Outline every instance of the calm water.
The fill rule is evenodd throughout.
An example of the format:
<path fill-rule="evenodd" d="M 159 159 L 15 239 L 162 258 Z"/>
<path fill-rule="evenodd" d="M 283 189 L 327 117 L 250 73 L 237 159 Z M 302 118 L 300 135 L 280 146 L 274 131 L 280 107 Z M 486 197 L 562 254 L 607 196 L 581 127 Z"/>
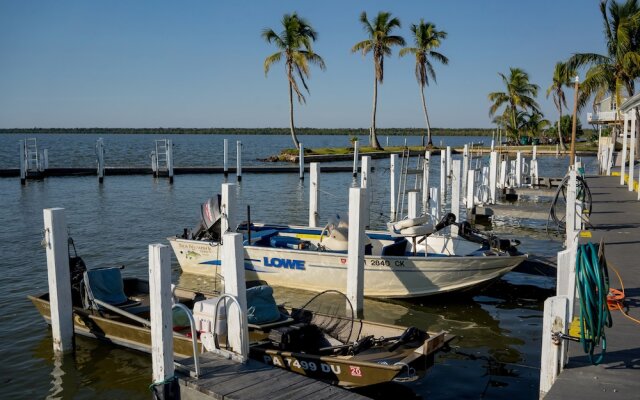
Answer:
<path fill-rule="evenodd" d="M 0 256 L 3 278 L 0 293 L 0 351 L 4 398 L 149 398 L 148 386 L 151 379 L 150 356 L 81 338 L 77 340 L 77 353 L 61 361 L 53 359 L 50 331 L 26 298 L 27 294 L 45 292 L 47 288 L 45 251 L 40 245 L 43 224 L 42 208 L 64 207 L 71 234 L 81 255 L 90 267 L 126 264 L 125 273 L 144 277 L 147 272 L 147 248 L 150 243 L 166 243 L 166 238 L 196 224 L 199 204 L 220 190 L 222 175 L 179 175 L 171 186 L 166 179 L 155 180 L 149 176 L 108 176 L 100 187 L 95 177 L 57 178 L 29 182 L 22 188 L 17 178 L 0 178 Z M 386 302 L 366 300 L 364 317 L 374 320 L 436 330 L 445 329 L 458 336 L 455 344 L 461 352 L 476 356 L 475 361 L 461 354 L 444 354 L 424 380 L 407 385 L 387 385 L 367 393 L 380 397 L 409 398 L 537 398 L 542 301 L 552 293 L 554 282 L 548 278 L 512 273 L 486 287 L 461 294 L 409 301 Z M 308 179 L 301 183 L 295 174 L 259 175 L 246 174 L 237 189 L 239 208 L 243 212 L 251 204 L 252 220 L 306 224 L 308 217 Z M 92 166 L 95 136 L 39 135 L 39 144 L 50 149 L 50 166 Z M 550 256 L 560 249 L 560 241 L 546 236 L 541 222 L 501 219 L 490 228 L 504 236 L 521 238 L 521 249 L 534 254 Z M 154 137 L 145 135 L 105 135 L 108 165 L 146 165 Z M 174 137 L 177 165 L 219 164 L 223 137 L 195 136 Z M 346 212 L 348 189 L 354 183 L 350 174 L 322 174 L 320 212 L 322 222 L 335 212 Z M 383 226 L 389 209 L 388 162 L 379 159 L 376 164 L 374 199 L 371 207 L 373 225 Z M 265 157 L 289 145 L 289 137 L 242 136 L 246 160 Z M 0 167 L 17 167 L 17 135 L 0 135 Z M 277 301 L 294 305 L 303 303 L 311 294 L 290 289 L 276 288 Z M 541 159 L 541 175 L 560 176 L 566 165 L 565 160 Z M 347 137 L 301 137 L 310 146 L 330 145 Z M 174 261 L 174 279 L 184 284 L 207 285 L 201 278 L 182 276 Z M 445 138 L 445 143 L 454 145 L 477 138 Z M 437 182 L 437 163 L 433 163 L 431 182 Z M 392 142 L 403 143 L 403 138 L 391 138 Z"/>

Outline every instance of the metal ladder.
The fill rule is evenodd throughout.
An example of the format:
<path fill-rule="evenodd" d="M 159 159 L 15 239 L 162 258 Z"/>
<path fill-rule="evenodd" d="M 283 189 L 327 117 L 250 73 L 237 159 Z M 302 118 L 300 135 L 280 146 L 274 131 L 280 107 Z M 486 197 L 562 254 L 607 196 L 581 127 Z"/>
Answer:
<path fill-rule="evenodd" d="M 39 155 L 37 145 L 37 138 L 31 138 L 25 140 L 26 146 L 26 169 L 28 173 L 37 173 L 41 170 L 39 168 L 40 164 Z"/>
<path fill-rule="evenodd" d="M 156 140 L 155 143 L 156 151 L 155 149 L 156 160 L 155 158 L 156 164 L 156 170 L 158 173 L 162 171 L 163 172 L 168 172 L 168 139 L 162 139 L 160 140 Z"/>

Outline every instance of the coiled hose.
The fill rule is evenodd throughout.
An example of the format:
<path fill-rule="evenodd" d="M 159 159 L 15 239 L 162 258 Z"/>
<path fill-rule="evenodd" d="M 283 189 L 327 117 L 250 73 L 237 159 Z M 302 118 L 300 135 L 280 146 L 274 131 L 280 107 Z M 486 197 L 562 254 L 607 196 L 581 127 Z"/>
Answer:
<path fill-rule="evenodd" d="M 576 281 L 580 298 L 580 341 L 592 364 L 597 365 L 601 363 L 606 352 L 606 337 L 604 327 L 612 327 L 612 321 L 607 302 L 607 296 L 609 292 L 609 279 L 605 260 L 600 262 L 596 246 L 592 243 L 587 243 L 578 246 L 576 260 Z M 594 350 L 602 342 L 600 354 L 594 359 Z"/>

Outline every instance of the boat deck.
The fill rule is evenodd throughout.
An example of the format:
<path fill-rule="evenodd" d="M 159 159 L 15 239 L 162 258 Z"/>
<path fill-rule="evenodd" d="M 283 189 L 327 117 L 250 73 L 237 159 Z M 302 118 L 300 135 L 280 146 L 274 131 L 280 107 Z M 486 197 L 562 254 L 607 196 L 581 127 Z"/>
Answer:
<path fill-rule="evenodd" d="M 625 399 L 640 398 L 640 325 L 624 316 L 621 311 L 611 311 L 614 327 L 606 329 L 607 351 L 602 364 L 593 367 L 579 343 L 569 342 L 569 363 L 558 377 L 545 399 L 598 399 L 607 397 Z M 609 265 L 610 287 L 620 289 L 620 282 L 611 267 L 616 269 L 623 280 L 626 297 L 625 304 L 631 317 L 640 320 L 640 279 L 638 259 L 638 252 L 640 248 L 640 203 L 637 199 L 637 193 L 628 191 L 627 186 L 619 186 L 619 177 L 598 176 L 586 178 L 593 197 L 593 206 L 591 221 L 594 227 L 590 232 L 591 238 L 581 238 L 581 242 L 591 241 L 597 243 L 603 238 L 605 243 L 605 256 Z M 597 347 L 596 354 L 601 350 Z"/>
<path fill-rule="evenodd" d="M 240 364 L 212 353 L 205 353 L 200 356 L 201 377 L 194 378 L 183 373 L 178 373 L 179 378 L 180 394 L 182 400 L 231 399 L 301 399 L 310 400 L 329 399 L 362 400 L 369 398 L 359 394 L 279 368 L 267 365 L 250 359 L 246 364 Z M 188 366 L 193 366 L 193 359 L 189 359 L 182 364 Z"/>

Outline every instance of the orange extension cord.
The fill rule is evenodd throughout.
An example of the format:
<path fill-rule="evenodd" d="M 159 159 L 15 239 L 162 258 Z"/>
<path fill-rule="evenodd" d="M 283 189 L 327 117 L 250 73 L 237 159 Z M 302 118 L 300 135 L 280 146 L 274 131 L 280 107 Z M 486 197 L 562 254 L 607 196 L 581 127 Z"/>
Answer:
<path fill-rule="evenodd" d="M 632 317 L 627 313 L 624 310 L 622 306 L 625 298 L 624 285 L 621 277 L 616 268 L 609 262 L 607 262 L 607 267 L 610 267 L 616 274 L 619 280 L 621 286 L 621 290 L 611 288 L 607 297 L 607 301 L 609 310 L 620 310 L 624 316 L 633 321 L 640 324 L 640 320 Z"/>

